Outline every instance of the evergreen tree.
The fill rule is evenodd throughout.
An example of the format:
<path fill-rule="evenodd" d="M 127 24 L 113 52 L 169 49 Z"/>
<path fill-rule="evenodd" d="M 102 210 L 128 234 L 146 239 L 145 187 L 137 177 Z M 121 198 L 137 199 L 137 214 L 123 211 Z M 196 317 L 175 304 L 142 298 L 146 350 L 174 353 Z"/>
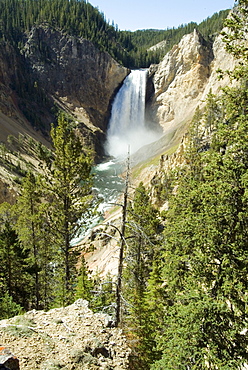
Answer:
<path fill-rule="evenodd" d="M 0 320 L 9 318 L 15 316 L 20 315 L 22 312 L 22 307 L 13 300 L 12 296 L 10 296 L 6 291 L 4 294 L 0 296 Z"/>
<path fill-rule="evenodd" d="M 236 7 L 229 17 L 225 20 L 225 26 L 228 27 L 228 32 L 222 30 L 223 39 L 226 44 L 226 48 L 233 56 L 239 60 L 239 64 L 234 70 L 233 72 L 229 72 L 230 76 L 236 79 L 244 78 L 247 82 L 248 66 L 247 68 L 248 62 L 247 39 L 247 28 L 248 6 L 248 0 L 240 0 L 236 2 Z"/>
<path fill-rule="evenodd" d="M 55 262 L 60 282 L 59 302 L 63 304 L 70 302 L 75 292 L 76 271 L 75 266 L 77 258 L 77 252 L 71 245 L 72 240 L 83 226 L 91 211 L 92 203 L 91 187 L 92 183 L 91 168 L 91 157 L 85 151 L 74 123 L 62 113 L 58 119 L 58 126 L 52 128 L 51 132 L 54 148 L 54 160 L 51 167 L 51 172 L 44 185 L 46 189 L 49 202 L 48 218 L 50 224 L 50 228 L 54 238 L 53 242 L 58 251 L 57 261 Z"/>
<path fill-rule="evenodd" d="M 247 279 L 247 253 L 246 249 L 247 241 L 247 200 L 243 196 L 246 188 L 243 184 L 243 174 L 237 178 L 238 166 L 231 163 L 229 155 L 226 156 L 226 162 L 220 165 L 223 159 L 216 155 L 204 170 L 204 178 L 201 184 L 196 184 L 192 178 L 182 184 L 177 195 L 176 208 L 170 211 L 166 233 L 166 251 L 165 258 L 167 262 L 164 267 L 164 279 L 167 283 L 166 290 L 173 304 L 167 308 L 165 316 L 165 332 L 163 338 L 164 351 L 162 364 L 166 364 L 168 369 L 182 368 L 186 367 L 207 369 L 209 364 L 214 368 L 228 368 L 232 367 L 239 368 L 247 356 L 247 341 L 243 333 L 247 323 L 246 301 Z"/>
<path fill-rule="evenodd" d="M 46 218 L 46 205 L 44 201 L 41 178 L 36 178 L 34 174 L 29 172 L 24 179 L 22 185 L 22 191 L 14 208 L 14 210 L 16 217 L 15 229 L 18 235 L 18 237 L 23 247 L 28 254 L 28 269 L 33 281 L 32 284 L 32 300 L 30 303 L 31 307 L 35 307 L 36 309 L 47 308 L 52 299 L 52 295 L 51 291 L 52 287 L 52 278 L 51 274 L 50 261 L 54 259 L 51 243 L 51 236 L 49 232 L 48 224 Z"/>
<path fill-rule="evenodd" d="M 126 318 L 126 323 L 130 338 L 134 343 L 134 351 L 138 357 L 138 364 L 139 368 L 146 368 L 147 364 L 148 353 L 143 353 L 144 349 L 148 344 L 151 338 L 150 327 L 151 321 L 149 316 L 150 312 L 145 300 L 147 291 L 148 282 L 152 269 L 154 254 L 159 250 L 159 238 L 158 238 L 160 222 L 158 216 L 158 212 L 151 203 L 151 200 L 143 184 L 141 182 L 135 191 L 135 193 L 133 201 L 128 210 L 126 240 L 128 240 L 128 246 L 125 257 L 126 265 L 124 273 L 124 299 L 128 302 Z M 151 347 L 148 349 L 152 351 Z"/>
<path fill-rule="evenodd" d="M 247 199 L 248 147 L 247 138 L 248 120 L 247 104 L 248 100 L 247 81 L 247 49 L 244 44 L 244 32 L 247 27 L 247 1 L 242 1 L 227 23 L 232 31 L 225 34 L 228 49 L 242 60 L 240 64 L 229 76 L 237 78 L 241 83 L 238 87 L 225 89 L 221 98 L 217 100 L 210 94 L 204 115 L 195 124 L 193 132 L 201 133 L 196 141 L 194 135 L 190 140 L 187 154 L 188 166 L 178 172 L 177 189 L 171 199 L 166 221 L 163 278 L 167 304 L 164 311 L 162 328 L 163 336 L 157 339 L 158 347 L 162 352 L 162 358 L 153 364 L 152 369 L 242 369 L 248 357 L 246 330 L 248 318 L 247 308 L 248 268 L 247 260 L 248 226 Z M 211 136 L 208 131 L 211 125 Z"/>
<path fill-rule="evenodd" d="M 76 293 L 75 298 L 77 299 L 82 298 L 87 300 L 90 302 L 92 299 L 92 294 L 93 286 L 94 286 L 93 282 L 89 276 L 89 274 L 84 256 L 82 256 L 80 261 L 81 265 L 78 271 L 77 284 Z"/>
<path fill-rule="evenodd" d="M 224 92 L 222 108 L 226 107 L 222 119 L 214 118 L 215 128 L 208 150 L 203 150 L 197 141 L 197 148 L 191 140 L 188 153 L 189 163 L 194 163 L 194 166 L 188 165 L 180 177 L 176 193 L 170 201 L 170 208 L 167 215 L 165 234 L 165 245 L 163 275 L 165 292 L 170 302 L 164 312 L 163 337 L 158 339 L 159 349 L 163 351 L 162 359 L 154 364 L 153 369 L 206 369 L 210 368 L 217 369 L 241 368 L 248 357 L 247 350 L 247 339 L 244 333 L 247 325 L 247 299 L 246 294 L 248 283 L 247 247 L 248 237 L 247 191 L 248 145 L 245 137 L 248 127 L 248 116 L 244 113 L 247 102 L 247 91 L 243 86 L 232 90 L 228 89 Z M 213 109 L 213 105 L 207 105 L 207 110 Z M 206 111 L 205 121 L 211 112 Z M 206 121 L 201 123 L 206 127 Z M 198 159 L 195 163 L 196 153 Z"/>
<path fill-rule="evenodd" d="M 7 203 L 2 203 L 0 207 L 0 263 L 1 267 L 0 276 L 0 295 L 2 298 L 1 304 L 4 313 L 9 315 L 13 308 L 22 306 L 26 309 L 30 308 L 29 304 L 30 300 L 30 291 L 31 277 L 28 271 L 28 254 L 24 247 L 20 243 L 16 232 L 13 227 L 14 223 L 11 206 Z M 10 300 L 10 306 L 7 306 L 7 296 Z"/>

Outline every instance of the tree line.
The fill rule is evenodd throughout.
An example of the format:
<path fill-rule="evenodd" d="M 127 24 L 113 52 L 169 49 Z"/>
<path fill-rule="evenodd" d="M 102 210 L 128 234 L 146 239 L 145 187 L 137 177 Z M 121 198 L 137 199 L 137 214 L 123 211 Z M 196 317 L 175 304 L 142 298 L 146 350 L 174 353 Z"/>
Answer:
<path fill-rule="evenodd" d="M 220 96 L 209 93 L 204 110 L 197 109 L 191 123 L 185 154 L 185 165 L 162 175 L 160 180 L 157 203 L 169 205 L 162 213 L 152 200 L 149 192 L 142 183 L 136 189 L 132 201 L 126 198 L 124 224 L 120 235 L 123 242 L 123 265 L 120 301 L 121 306 L 119 324 L 123 327 L 133 351 L 130 365 L 132 369 L 173 370 L 242 369 L 248 358 L 247 322 L 248 254 L 248 143 L 247 139 L 248 123 L 248 74 L 247 31 L 248 0 L 239 0 L 239 7 L 226 22 L 230 32 L 223 32 L 223 38 L 229 51 L 241 61 L 233 71 L 225 72 L 238 81 L 236 87 L 226 87 Z M 0 250 L 1 266 L 0 277 L 1 313 L 4 317 L 17 313 L 20 308 L 47 308 L 72 302 L 77 296 L 94 302 L 93 282 L 88 273 L 83 258 L 80 269 L 76 270 L 77 251 L 70 243 L 79 226 L 78 219 L 83 224 L 83 215 L 92 208 L 90 154 L 83 149 L 75 124 L 63 114 L 58 118 L 58 126 L 51 129 L 54 152 L 41 151 L 41 173 L 37 176 L 29 172 L 24 180 L 21 193 L 15 205 L 1 204 Z M 102 296 L 94 306 L 106 306 L 116 301 L 108 278 Z"/>
<path fill-rule="evenodd" d="M 29 32 L 34 25 L 47 24 L 53 27 L 58 28 L 71 35 L 85 38 L 91 41 L 101 50 L 107 51 L 112 57 L 125 66 L 131 68 L 141 68 L 148 67 L 153 63 L 158 63 L 165 54 L 175 44 L 179 42 L 182 36 L 193 31 L 196 28 L 209 40 L 213 41 L 214 36 L 219 33 L 222 28 L 223 22 L 229 11 L 222 11 L 205 20 L 198 25 L 194 22 L 171 29 L 159 30 L 144 30 L 133 32 L 119 30 L 117 25 L 109 24 L 106 19 L 104 14 L 85 0 L 0 0 L 0 39 L 10 41 L 21 50 L 26 38 L 26 33 Z M 149 48 L 162 40 L 166 41 L 166 46 L 160 50 L 154 51 L 149 51 Z"/>
<path fill-rule="evenodd" d="M 230 32 L 223 32 L 223 37 L 229 51 L 241 60 L 238 66 L 228 74 L 239 82 L 235 87 L 226 87 L 219 97 L 209 92 L 204 110 L 197 109 L 191 123 L 185 154 L 185 165 L 165 173 L 161 176 L 158 202 L 169 204 L 167 209 L 161 212 L 152 204 L 149 193 L 142 184 L 137 188 L 128 215 L 126 266 L 124 277 L 123 325 L 133 349 L 132 368 L 159 370 L 207 369 L 243 369 L 248 360 L 248 352 L 247 325 L 248 321 L 247 300 L 248 278 L 248 143 L 247 139 L 248 123 L 248 83 L 247 25 L 248 5 L 247 0 L 240 0 L 238 8 L 226 22 Z"/>
<path fill-rule="evenodd" d="M 12 206 L 6 203 L 1 204 L 0 213 L 1 224 L 0 229 L 0 257 L 1 261 L 0 282 L 0 307 L 1 317 L 11 316 L 23 309 L 27 310 L 32 308 L 45 309 L 66 304 L 74 299 L 77 286 L 77 277 L 76 264 L 78 257 L 78 253 L 72 246 L 72 240 L 77 234 L 78 229 L 82 228 L 90 213 L 93 197 L 91 193 L 92 183 L 91 169 L 92 165 L 92 156 L 83 146 L 78 130 L 74 122 L 62 112 L 58 118 L 58 125 L 52 127 L 51 134 L 53 145 L 53 151 L 45 150 L 40 145 L 40 166 L 38 175 L 29 170 L 23 179 L 20 193 L 16 203 Z"/>

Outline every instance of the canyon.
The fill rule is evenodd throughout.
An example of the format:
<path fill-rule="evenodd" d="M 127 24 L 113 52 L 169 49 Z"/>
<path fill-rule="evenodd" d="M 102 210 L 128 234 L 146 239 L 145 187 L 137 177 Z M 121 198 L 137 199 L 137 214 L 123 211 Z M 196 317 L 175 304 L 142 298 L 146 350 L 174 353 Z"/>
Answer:
<path fill-rule="evenodd" d="M 9 137 L 28 137 L 49 147 L 49 124 L 57 118 L 54 106 L 72 115 L 78 123 L 85 145 L 94 147 L 96 164 L 106 158 L 104 146 L 113 100 L 130 70 L 120 65 L 107 53 L 99 50 L 89 41 L 66 35 L 46 25 L 32 27 L 20 52 L 2 41 L 0 59 L 0 142 L 9 143 Z M 132 168 L 131 184 L 134 188 L 141 180 L 151 189 L 164 171 L 182 163 L 188 127 L 197 107 L 202 108 L 206 103 L 207 96 L 210 92 L 220 94 L 222 88 L 231 84 L 227 75 L 220 79 L 218 70 L 232 70 L 236 62 L 226 51 L 221 36 L 217 36 L 213 44 L 207 41 L 196 31 L 185 36 L 167 53 L 159 64 L 150 66 L 147 79 L 145 119 L 146 125 L 152 129 L 160 129 L 162 133 L 160 139 L 142 148 L 131 158 Z M 89 309 L 86 301 L 80 300 L 68 307 L 55 309 L 45 312 L 32 310 L 23 316 L 0 322 L 0 329 L 6 345 L 11 346 L 21 360 L 21 365 L 27 369 L 40 368 L 53 370 L 57 368 L 72 369 L 96 368 L 107 369 L 128 369 L 128 358 L 131 352 L 120 329 L 111 328 L 111 318 L 103 314 L 95 314 Z M 112 240 L 119 235 L 113 233 L 113 228 L 120 228 L 120 210 L 106 211 L 104 225 L 98 226 L 78 246 L 88 248 L 84 254 L 90 270 L 104 276 L 117 273 L 118 255 L 117 244 Z M 1 200 L 13 201 L 16 188 L 10 175 L 3 166 L 0 186 Z M 35 160 L 22 149 L 19 154 L 36 165 Z M 20 335 L 19 339 L 13 335 L 13 330 L 18 331 Z"/>
<path fill-rule="evenodd" d="M 56 109 L 60 109 L 72 115 L 78 121 L 85 145 L 94 147 L 96 162 L 102 161 L 105 155 L 104 150 L 104 144 L 113 100 L 119 88 L 130 71 L 116 62 L 108 53 L 98 50 L 90 41 L 67 35 L 46 25 L 34 26 L 26 37 L 24 45 L 21 49 L 15 48 L 6 42 L 1 41 L 0 66 L 0 141 L 6 144 L 8 136 L 15 136 L 26 135 L 49 146 L 49 136 L 50 124 L 56 120 Z M 150 157 L 165 153 L 166 148 L 179 143 L 184 134 L 197 106 L 202 107 L 209 92 L 219 93 L 223 87 L 231 83 L 226 75 L 222 80 L 218 76 L 218 70 L 232 70 L 235 63 L 231 55 L 227 53 L 221 36 L 217 36 L 213 44 L 204 40 L 202 36 L 196 30 L 192 33 L 184 36 L 180 42 L 169 51 L 158 65 L 151 65 L 148 71 L 146 102 L 146 125 L 150 128 L 162 128 L 164 135 L 148 152 Z M 7 182 L 4 169 L 1 180 L 2 196 L 7 195 L 11 180 Z M 139 156 L 144 160 L 143 153 Z"/>
<path fill-rule="evenodd" d="M 46 25 L 32 27 L 21 51 L 4 42 L 0 44 L 0 141 L 7 144 L 9 136 L 19 137 L 25 136 L 49 146 L 49 135 L 50 123 L 55 121 L 56 117 L 52 107 L 56 107 L 72 115 L 79 124 L 82 137 L 86 145 L 94 148 L 96 163 L 105 159 L 104 144 L 113 100 L 130 70 L 117 63 L 108 53 L 98 50 L 90 41 L 67 35 Z M 132 165 L 142 169 L 135 170 L 139 175 L 133 177 L 133 186 L 137 185 L 140 179 L 149 185 L 159 177 L 163 170 L 175 165 L 181 161 L 185 135 L 189 124 L 197 107 L 202 108 L 209 92 L 219 94 L 222 88 L 231 83 L 227 75 L 220 79 L 218 71 L 232 70 L 236 62 L 227 52 L 221 35 L 217 36 L 213 43 L 207 42 L 196 29 L 193 33 L 184 36 L 164 57 L 158 65 L 151 65 L 147 73 L 145 116 L 145 124 L 150 129 L 163 131 L 160 139 L 138 150 L 132 158 Z M 116 270 L 116 260 L 108 250 L 113 250 L 112 246 L 106 245 L 104 251 L 88 256 L 89 267 L 101 271 Z M 1 201 L 7 200 L 13 202 L 18 189 L 14 181 L 14 176 L 1 164 L 0 195 Z M 22 158 L 37 165 L 31 155 L 20 149 L 18 161 Z M 148 164 L 155 157 L 155 162 Z M 23 162 L 23 168 L 28 165 Z M 16 157 L 13 163 L 17 163 Z"/>
<path fill-rule="evenodd" d="M 131 196 L 135 187 L 142 181 L 150 190 L 151 194 L 155 196 L 155 185 L 160 182 L 165 173 L 179 165 L 184 164 L 184 154 L 187 141 L 187 131 L 191 120 L 197 107 L 201 109 L 205 106 L 208 93 L 220 94 L 222 89 L 235 83 L 231 81 L 225 73 L 223 78 L 219 79 L 219 71 L 233 70 L 237 62 L 225 49 L 225 45 L 221 35 L 217 37 L 213 45 L 207 43 L 198 32 L 194 32 L 183 37 L 179 44 L 174 47 L 163 59 L 160 64 L 151 66 L 148 71 L 146 102 L 146 112 L 145 123 L 151 128 L 162 127 L 163 133 L 160 139 L 143 147 L 131 156 L 132 169 L 129 192 Z M 105 225 L 94 227 L 91 234 L 80 242 L 80 246 L 84 248 L 90 245 L 94 252 L 87 252 L 85 257 L 91 271 L 100 273 L 103 277 L 111 274 L 116 275 L 118 266 L 118 249 L 114 238 L 118 239 L 118 232 L 106 241 L 105 234 L 113 235 L 113 227 L 121 229 L 120 209 L 119 210 L 107 211 L 105 215 Z M 166 208 L 166 204 L 162 206 Z"/>

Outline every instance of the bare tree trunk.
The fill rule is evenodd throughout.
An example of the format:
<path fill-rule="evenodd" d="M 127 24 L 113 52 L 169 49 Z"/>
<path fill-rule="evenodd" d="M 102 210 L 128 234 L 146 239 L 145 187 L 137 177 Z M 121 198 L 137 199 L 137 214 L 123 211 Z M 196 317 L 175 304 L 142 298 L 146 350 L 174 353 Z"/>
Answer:
<path fill-rule="evenodd" d="M 124 198 L 122 212 L 122 221 L 120 233 L 121 238 L 120 247 L 119 257 L 118 272 L 117 278 L 116 297 L 116 320 L 115 324 L 116 326 L 120 325 L 121 321 L 121 298 L 122 284 L 122 280 L 123 262 L 124 258 L 125 236 L 126 218 L 127 208 L 128 188 L 129 184 L 130 170 L 130 156 L 128 151 L 127 165 L 126 178 L 125 183 Z"/>

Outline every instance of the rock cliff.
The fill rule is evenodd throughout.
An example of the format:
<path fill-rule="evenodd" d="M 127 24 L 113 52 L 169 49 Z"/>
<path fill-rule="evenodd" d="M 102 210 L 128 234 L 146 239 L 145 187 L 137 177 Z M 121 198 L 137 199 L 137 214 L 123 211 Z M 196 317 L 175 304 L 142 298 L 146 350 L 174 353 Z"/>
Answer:
<path fill-rule="evenodd" d="M 226 52 L 221 36 L 218 36 L 213 44 L 207 43 L 196 30 L 192 33 L 184 36 L 178 44 L 174 46 L 170 52 L 166 54 L 164 58 L 158 66 L 151 66 L 150 70 L 149 89 L 154 92 L 150 96 L 148 103 L 150 120 L 154 120 L 162 126 L 165 132 L 169 129 L 174 129 L 188 122 L 192 117 L 197 106 L 204 104 L 204 100 L 211 88 L 213 93 L 217 93 L 225 86 L 230 83 L 227 77 L 221 80 L 218 79 L 218 69 L 229 70 L 233 69 L 235 62 L 231 55 Z"/>
<path fill-rule="evenodd" d="M 25 115 L 25 114 L 30 107 L 30 112 L 35 110 L 37 115 L 42 110 L 43 106 L 42 102 L 40 102 L 40 110 L 33 99 L 27 99 L 28 81 L 30 80 L 30 76 L 28 75 L 25 61 L 17 49 L 5 42 L 0 42 L 0 142 L 6 142 L 8 135 L 18 136 L 18 134 L 28 134 L 37 138 L 37 126 L 35 129 L 35 123 L 31 118 L 30 122 Z M 44 120 L 44 127 L 43 134 L 46 130 L 46 125 Z"/>
<path fill-rule="evenodd" d="M 23 48 L 23 52 L 36 80 L 53 98 L 72 112 L 79 117 L 86 116 L 85 123 L 91 123 L 96 127 L 106 130 L 108 116 L 110 103 L 114 93 L 128 73 L 127 69 L 121 66 L 106 52 L 101 52 L 89 41 L 85 39 L 73 37 L 52 29 L 50 27 L 40 26 L 32 29 Z"/>
<path fill-rule="evenodd" d="M 87 142 L 93 143 L 97 152 L 101 155 L 101 144 L 106 130 L 111 102 L 116 90 L 130 71 L 119 65 L 108 53 L 99 51 L 90 41 L 70 36 L 45 25 L 33 27 L 24 38 L 23 45 L 20 50 L 4 42 L 0 46 L 0 111 L 3 116 L 0 117 L 0 128 L 5 127 L 6 134 L 1 136 L 0 140 L 6 140 L 6 135 L 13 133 L 10 129 L 6 129 L 6 116 L 12 119 L 13 125 L 17 123 L 14 131 L 17 137 L 19 132 L 23 133 L 23 127 L 25 126 L 33 137 L 37 131 L 42 131 L 42 136 L 50 130 L 50 123 L 55 121 L 53 105 L 58 107 L 74 115 L 81 124 L 81 128 Z"/>
<path fill-rule="evenodd" d="M 49 146 L 49 134 L 51 123 L 56 121 L 56 113 L 59 108 L 73 115 L 78 122 L 85 144 L 96 150 L 96 161 L 103 156 L 103 144 L 109 116 L 111 103 L 116 91 L 130 71 L 118 64 L 108 53 L 99 51 L 90 41 L 80 38 L 73 37 L 45 25 L 41 26 L 33 27 L 29 34 L 24 36 L 23 45 L 19 48 L 4 41 L 0 41 L 0 141 L 6 144 L 9 136 L 20 137 L 30 137 L 39 142 Z M 12 178 L 19 174 L 10 172 L 0 155 L 0 167 L 2 181 L 0 199 L 9 200 L 10 192 L 7 188 L 12 185 Z"/>

